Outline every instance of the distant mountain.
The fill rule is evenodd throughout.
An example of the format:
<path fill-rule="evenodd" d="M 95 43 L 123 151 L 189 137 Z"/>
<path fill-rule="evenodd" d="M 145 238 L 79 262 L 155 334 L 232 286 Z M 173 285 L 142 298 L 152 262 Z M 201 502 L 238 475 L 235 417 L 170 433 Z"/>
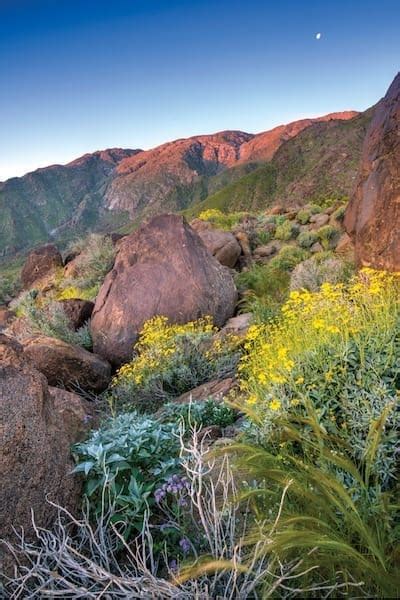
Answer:
<path fill-rule="evenodd" d="M 297 178 L 297 170 L 305 183 L 307 174 L 301 175 L 300 156 L 309 156 L 311 143 L 314 154 L 331 143 L 336 135 L 342 138 L 341 145 L 354 144 L 353 151 L 348 153 L 348 161 L 353 162 L 359 152 L 357 130 L 362 136 L 362 124 L 356 112 L 343 112 L 317 118 L 300 120 L 256 135 L 238 131 L 229 131 L 177 140 L 147 151 L 114 149 L 88 154 L 64 166 L 55 165 L 0 183 L 0 254 L 7 255 L 52 238 L 67 238 L 90 229 L 115 228 L 130 219 L 137 220 L 147 215 L 165 211 L 178 211 L 205 201 L 217 193 L 224 193 L 232 198 L 232 210 L 238 203 L 234 194 L 240 194 L 240 206 L 247 209 L 268 204 L 286 184 L 292 186 L 292 193 L 298 197 L 309 192 L 309 184 L 297 187 L 290 174 Z M 309 131 L 313 133 L 302 142 L 289 145 Z M 349 177 L 345 176 L 342 188 L 348 193 Z M 341 168 L 346 161 L 342 156 L 334 169 Z M 327 178 L 331 169 L 329 164 L 323 167 Z M 338 146 L 336 142 L 332 148 L 332 155 L 336 153 Z M 308 158 L 302 168 L 308 168 Z M 236 186 L 232 197 L 231 185 Z M 350 127 L 342 129 L 348 123 Z"/>

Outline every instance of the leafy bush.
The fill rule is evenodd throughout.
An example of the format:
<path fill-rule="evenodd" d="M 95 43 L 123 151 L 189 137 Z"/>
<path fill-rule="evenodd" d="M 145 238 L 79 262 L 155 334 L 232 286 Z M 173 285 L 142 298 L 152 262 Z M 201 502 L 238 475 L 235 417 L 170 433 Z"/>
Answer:
<path fill-rule="evenodd" d="M 273 317 L 277 312 L 280 306 L 286 298 L 289 284 L 289 274 L 285 271 L 280 270 L 272 267 L 269 263 L 268 265 L 255 265 L 250 269 L 239 274 L 236 278 L 236 283 L 243 296 L 241 303 L 241 309 L 245 312 L 252 312 L 256 319 L 260 321 L 266 321 Z"/>
<path fill-rule="evenodd" d="M 308 253 L 303 249 L 293 246 L 284 246 L 279 252 L 277 256 L 273 257 L 269 263 L 271 268 L 274 269 L 284 271 L 290 271 L 298 264 L 304 260 L 308 257 Z"/>
<path fill-rule="evenodd" d="M 318 237 L 323 247 L 327 250 L 331 248 L 335 245 L 334 241 L 338 239 L 340 232 L 338 229 L 330 225 L 326 225 L 322 227 L 317 231 Z"/>
<path fill-rule="evenodd" d="M 92 345 L 92 340 L 89 326 L 89 322 L 84 325 L 75 331 L 71 327 L 70 322 L 61 305 L 57 302 L 51 301 L 47 303 L 40 305 L 37 298 L 37 290 L 31 290 L 24 295 L 17 305 L 17 315 L 25 317 L 31 330 L 34 332 L 59 339 L 67 343 L 81 346 L 87 349 L 91 349 Z"/>
<path fill-rule="evenodd" d="M 245 345 L 248 352 L 239 365 L 242 390 L 247 390 L 247 413 L 254 420 L 257 446 L 242 447 L 250 477 L 266 484 L 254 496 L 269 500 L 258 506 L 257 514 L 260 519 L 269 513 L 275 483 L 277 497 L 290 480 L 289 500 L 283 509 L 276 540 L 272 544 L 281 561 L 287 559 L 291 552 L 304 548 L 312 553 L 305 556 L 305 566 L 309 566 L 309 556 L 319 563 L 318 575 L 332 583 L 341 572 L 344 586 L 348 594 L 350 582 L 365 582 L 365 595 L 371 597 L 391 597 L 399 582 L 396 578 L 396 538 L 398 534 L 394 526 L 396 506 L 397 442 L 400 425 L 400 414 L 397 409 L 400 386 L 399 342 L 400 338 L 400 276 L 365 269 L 348 284 L 324 284 L 319 292 L 293 292 L 283 308 L 281 318 L 269 325 L 250 327 Z"/>
<path fill-rule="evenodd" d="M 211 462 L 209 453 L 198 441 L 195 431 L 191 440 L 180 438 L 180 450 L 183 473 L 186 482 L 184 500 L 187 506 L 182 506 L 180 513 L 170 507 L 177 497 L 172 491 L 163 496 L 159 493 L 159 510 L 164 516 L 163 528 L 174 529 L 180 538 L 176 546 L 159 552 L 153 538 L 154 530 L 146 516 L 144 520 L 143 532 L 129 544 L 124 544 L 114 526 L 114 506 L 108 513 L 105 508 L 94 522 L 90 522 L 85 511 L 78 520 L 60 506 L 55 526 L 49 530 L 35 527 L 36 538 L 33 542 L 22 535 L 12 547 L 13 554 L 19 558 L 13 578 L 5 578 L 7 592 L 12 597 L 40 597 L 45 592 L 49 597 L 116 598 L 132 598 L 147 597 L 155 600 L 200 598 L 225 600 L 269 597 L 276 594 L 280 597 L 292 596 L 297 592 L 301 594 L 303 563 L 297 557 L 286 564 L 277 565 L 274 554 L 268 552 L 268 542 L 262 541 L 251 544 L 248 539 L 252 522 L 243 516 L 232 468 L 226 455 L 222 461 Z M 99 496 L 107 497 L 107 486 Z M 318 594 L 318 590 L 308 589 L 309 594 Z M 276 525 L 270 531 L 272 537 Z"/>
<path fill-rule="evenodd" d="M 215 332 L 210 319 L 202 319 L 182 325 L 169 324 L 166 317 L 155 317 L 144 324 L 136 349 L 138 355 L 129 363 L 120 367 L 112 384 L 113 405 L 145 411 L 150 411 L 205 382 L 233 374 L 239 359 L 238 340 L 232 336 L 228 336 L 223 339 L 212 339 Z"/>
<path fill-rule="evenodd" d="M 106 274 L 112 269 L 116 252 L 110 237 L 97 234 L 91 234 L 84 242 L 82 251 L 75 260 L 77 275 L 62 282 L 61 289 L 74 288 L 78 290 L 77 298 L 83 298 L 82 294 L 86 293 L 84 299 L 93 299 L 97 294 Z M 90 290 L 90 295 L 87 291 Z"/>
<path fill-rule="evenodd" d="M 398 298 L 400 283 L 399 277 L 366 269 L 348 284 L 323 284 L 319 292 L 293 291 L 282 309 L 282 317 L 272 326 L 254 326 L 249 329 L 248 353 L 241 361 L 242 388 L 248 388 L 252 402 L 270 420 L 274 414 L 300 409 L 303 405 L 314 407 L 326 430 L 347 441 L 354 459 L 359 460 L 365 451 L 370 423 L 378 419 L 386 411 L 385 448 L 381 457 L 378 452 L 376 465 L 383 483 L 394 476 L 395 454 L 392 435 L 400 416 L 394 412 L 400 379 L 400 366 L 397 359 L 400 329 L 400 308 Z"/>
<path fill-rule="evenodd" d="M 167 481 L 169 477 L 179 471 L 179 444 L 174 432 L 177 426 L 173 424 L 160 424 L 156 420 L 133 413 L 120 415 L 106 422 L 101 429 L 93 432 L 87 441 L 74 446 L 73 451 L 77 463 L 74 472 L 83 474 L 85 478 L 84 493 L 89 504 L 91 516 L 98 518 L 113 507 L 113 521 L 125 539 L 142 530 L 145 513 L 152 510 L 156 504 L 154 493 L 155 489 Z"/>
<path fill-rule="evenodd" d="M 304 231 L 299 234 L 297 241 L 300 247 L 307 249 L 311 247 L 312 245 L 318 241 L 318 236 L 316 232 L 314 231 Z"/>
<path fill-rule="evenodd" d="M 329 283 L 333 284 L 348 281 L 354 272 L 354 265 L 333 256 L 321 257 L 315 256 L 308 259 L 296 266 L 291 275 L 290 282 L 290 289 L 293 290 L 305 289 L 311 291 L 318 291 L 323 283 Z"/>
<path fill-rule="evenodd" d="M 186 404 L 168 403 L 162 408 L 163 421 L 178 422 L 183 419 L 187 431 L 194 427 L 205 427 L 215 425 L 224 428 L 234 423 L 237 417 L 237 411 L 231 407 L 221 402 L 217 402 L 211 398 L 201 402 L 195 402 Z"/>
<path fill-rule="evenodd" d="M 266 244 L 272 240 L 274 236 L 274 232 L 269 230 L 263 229 L 264 230 L 259 230 L 257 231 L 256 246 L 262 245 Z"/>
<path fill-rule="evenodd" d="M 336 209 L 332 215 L 335 220 L 339 221 L 343 221 L 346 211 L 347 206 L 345 205 L 343 205 Z"/>
<path fill-rule="evenodd" d="M 297 214 L 297 219 L 300 223 L 300 224 L 304 225 L 308 223 L 312 213 L 310 212 L 312 211 L 305 209 L 301 209 Z"/>
<path fill-rule="evenodd" d="M 224 230 L 229 230 L 240 222 L 246 214 L 245 212 L 224 213 L 217 209 L 208 209 L 201 212 L 198 216 L 198 218 L 204 221 L 208 221 L 217 227 Z"/>
<path fill-rule="evenodd" d="M 288 241 L 293 238 L 298 234 L 298 230 L 297 226 L 290 221 L 286 220 L 281 224 L 277 226 L 275 233 L 275 238 L 284 241 Z"/>

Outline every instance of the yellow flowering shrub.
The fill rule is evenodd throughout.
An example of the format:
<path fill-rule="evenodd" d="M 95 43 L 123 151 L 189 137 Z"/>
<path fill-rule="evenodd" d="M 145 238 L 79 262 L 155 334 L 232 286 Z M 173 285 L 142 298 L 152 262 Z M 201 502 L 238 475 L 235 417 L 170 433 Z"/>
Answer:
<path fill-rule="evenodd" d="M 145 323 L 135 348 L 135 355 L 132 361 L 122 366 L 117 373 L 112 384 L 114 399 L 137 409 L 150 410 L 199 385 L 217 377 L 226 376 L 234 372 L 239 358 L 238 349 L 238 341 L 233 335 L 222 339 L 214 336 L 217 330 L 213 325 L 211 318 L 204 318 L 184 324 L 171 324 L 165 316 L 156 316 Z"/>
<path fill-rule="evenodd" d="M 247 412 L 256 423 L 262 423 L 267 436 L 273 425 L 274 419 L 293 412 L 303 415 L 312 411 L 315 419 L 331 434 L 347 437 L 360 456 L 366 443 L 370 423 L 385 411 L 389 431 L 394 423 L 400 383 L 400 276 L 370 269 L 363 269 L 346 284 L 323 284 L 319 292 L 292 291 L 278 318 L 270 324 L 255 325 L 249 329 L 244 346 L 245 352 L 238 366 L 242 391 L 246 399 Z M 393 467 L 388 457 L 385 466 L 387 474 Z M 386 449 L 388 456 L 392 454 L 393 446 L 392 440 Z"/>
<path fill-rule="evenodd" d="M 221 229 L 229 230 L 235 225 L 244 217 L 246 213 L 241 212 L 229 213 L 224 213 L 217 209 L 208 209 L 201 212 L 198 216 L 198 218 L 204 221 L 208 221 L 213 224 L 217 227 Z"/>

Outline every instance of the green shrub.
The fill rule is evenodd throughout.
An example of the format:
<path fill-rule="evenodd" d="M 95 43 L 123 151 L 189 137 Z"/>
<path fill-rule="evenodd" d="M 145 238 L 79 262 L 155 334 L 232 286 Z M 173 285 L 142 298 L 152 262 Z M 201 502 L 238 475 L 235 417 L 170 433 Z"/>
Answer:
<path fill-rule="evenodd" d="M 156 317 L 145 323 L 136 347 L 138 354 L 133 360 L 120 368 L 113 381 L 111 389 L 112 395 L 111 401 L 115 409 L 123 407 L 127 410 L 151 411 L 168 401 L 210 380 L 229 376 L 233 374 L 240 356 L 238 348 L 238 339 L 233 336 L 227 336 L 222 339 L 213 338 L 215 331 L 209 319 L 203 319 L 182 325 L 170 324 L 165 317 Z"/>
<path fill-rule="evenodd" d="M 279 251 L 278 255 L 271 259 L 269 264 L 271 268 L 283 271 L 290 271 L 298 264 L 304 260 L 308 257 L 308 253 L 303 249 L 297 247 L 291 246 L 285 246 Z"/>
<path fill-rule="evenodd" d="M 300 247 L 307 249 L 311 247 L 312 245 L 318 241 L 318 236 L 316 232 L 314 231 L 304 231 L 299 234 L 297 241 Z"/>
<path fill-rule="evenodd" d="M 335 240 L 337 240 L 340 234 L 340 231 L 332 225 L 326 225 L 317 230 L 317 235 L 324 249 L 328 250 L 334 246 Z"/>
<path fill-rule="evenodd" d="M 73 452 L 77 463 L 74 472 L 83 474 L 85 479 L 84 494 L 88 502 L 92 517 L 100 518 L 106 511 L 113 510 L 113 522 L 119 529 L 126 540 L 142 530 L 145 514 L 150 512 L 150 518 L 156 503 L 154 496 L 155 489 L 166 482 L 170 476 L 179 471 L 179 442 L 175 434 L 177 424 L 161 424 L 155 420 L 135 413 L 121 415 L 108 421 L 98 430 L 93 432 L 86 442 L 73 446 Z"/>
<path fill-rule="evenodd" d="M 256 243 L 256 247 L 260 245 L 264 245 L 271 241 L 274 237 L 274 231 L 262 230 L 258 230 L 256 236 L 257 234 Z"/>
<path fill-rule="evenodd" d="M 92 345 L 92 340 L 89 326 L 89 322 L 84 325 L 75 331 L 71 327 L 70 322 L 61 305 L 57 302 L 52 301 L 41 306 L 37 303 L 37 290 L 32 290 L 24 295 L 17 308 L 17 315 L 25 317 L 31 330 L 35 333 L 40 333 L 46 336 L 57 338 L 67 343 L 81 346 L 87 349 L 91 349 Z"/>
<path fill-rule="evenodd" d="M 342 205 L 337 209 L 335 211 L 332 215 L 334 219 L 341 222 L 342 221 L 343 221 L 346 211 L 347 207 L 346 205 Z"/>
<path fill-rule="evenodd" d="M 237 411 L 231 407 L 221 402 L 217 402 L 210 398 L 202 402 L 195 402 L 186 404 L 168 403 L 163 407 L 162 412 L 163 421 L 168 422 L 178 422 L 183 419 L 187 432 L 192 427 L 205 427 L 215 425 L 224 428 L 234 423 L 237 417 Z"/>
<path fill-rule="evenodd" d="M 230 230 L 241 221 L 246 214 L 245 212 L 224 213 L 217 209 L 207 209 L 199 214 L 198 218 L 205 221 L 208 221 L 214 225 L 218 228 L 225 230 Z"/>
<path fill-rule="evenodd" d="M 277 226 L 275 233 L 275 238 L 284 241 L 288 241 L 293 238 L 298 234 L 298 229 L 295 224 L 288 220 L 286 220 L 281 224 Z"/>
<path fill-rule="evenodd" d="M 311 213 L 311 215 L 319 214 L 323 212 L 323 208 L 318 204 L 311 204 L 309 209 Z"/>
<path fill-rule="evenodd" d="M 297 214 L 297 219 L 300 223 L 300 224 L 304 225 L 308 223 L 312 213 L 310 212 L 312 211 L 305 209 L 301 209 Z"/>
<path fill-rule="evenodd" d="M 329 283 L 333 284 L 343 282 L 347 282 L 354 273 L 354 266 L 351 262 L 344 261 L 334 256 L 320 256 L 316 255 L 297 265 L 291 274 L 290 285 L 291 290 L 305 289 L 311 291 L 318 291 L 324 283 Z"/>
<path fill-rule="evenodd" d="M 236 283 L 243 297 L 240 306 L 241 312 L 252 312 L 256 321 L 267 321 L 274 317 L 283 301 L 286 299 L 289 285 L 290 278 L 288 272 L 271 267 L 269 263 L 268 265 L 255 265 L 250 269 L 239 274 L 236 278 Z"/>
<path fill-rule="evenodd" d="M 86 291 L 85 299 L 94 299 L 97 294 L 100 287 L 104 280 L 105 276 L 113 267 L 116 251 L 109 236 L 105 236 L 98 234 L 92 234 L 78 244 L 77 248 L 83 248 L 76 260 L 77 275 L 71 278 L 65 279 L 61 284 L 61 288 L 60 299 L 64 297 L 62 290 L 69 288 L 77 289 L 80 298 Z M 92 297 L 88 298 L 87 289 Z"/>

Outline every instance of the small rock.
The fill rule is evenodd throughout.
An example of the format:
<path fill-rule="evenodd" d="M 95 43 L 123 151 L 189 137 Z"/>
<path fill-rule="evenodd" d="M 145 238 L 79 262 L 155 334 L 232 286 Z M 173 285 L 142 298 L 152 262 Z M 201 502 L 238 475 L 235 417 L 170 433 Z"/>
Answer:
<path fill-rule="evenodd" d="M 251 323 L 252 313 L 244 313 L 231 318 L 228 320 L 224 327 L 216 334 L 219 338 L 229 334 L 233 334 L 238 336 L 242 336 L 246 335 L 248 329 Z"/>
<path fill-rule="evenodd" d="M 280 215 L 284 213 L 285 212 L 284 208 L 280 205 L 276 205 L 270 209 L 266 214 L 269 215 Z"/>
<path fill-rule="evenodd" d="M 232 268 L 234 267 L 241 253 L 241 248 L 236 238 L 231 232 L 220 230 L 215 228 L 208 222 L 197 219 L 191 222 L 191 226 L 197 233 L 210 253 L 223 265 Z"/>
<path fill-rule="evenodd" d="M 310 218 L 311 229 L 318 229 L 323 226 L 329 223 L 329 215 L 325 214 L 315 214 L 310 217 Z"/>
<path fill-rule="evenodd" d="M 4 330 L 11 322 L 15 316 L 13 312 L 12 312 L 8 309 L 4 307 L 0 307 L 0 332 Z"/>
<path fill-rule="evenodd" d="M 211 442 L 216 440 L 222 436 L 222 432 L 220 427 L 216 425 L 211 425 L 201 429 L 198 434 L 198 438 L 199 442 L 206 441 L 207 441 Z"/>
<path fill-rule="evenodd" d="M 310 249 L 310 252 L 314 254 L 315 253 L 322 252 L 323 250 L 323 246 L 318 242 L 317 242 L 313 244 Z"/>
<path fill-rule="evenodd" d="M 187 404 L 191 402 L 204 401 L 212 397 L 216 402 L 221 400 L 238 384 L 234 378 L 228 378 L 220 380 L 215 380 L 201 385 L 183 394 L 175 399 L 174 402 L 182 404 Z"/>
<path fill-rule="evenodd" d="M 254 259 L 268 257 L 275 255 L 279 250 L 281 246 L 280 242 L 278 241 L 272 241 L 267 244 L 262 246 L 258 246 L 254 251 Z"/>

